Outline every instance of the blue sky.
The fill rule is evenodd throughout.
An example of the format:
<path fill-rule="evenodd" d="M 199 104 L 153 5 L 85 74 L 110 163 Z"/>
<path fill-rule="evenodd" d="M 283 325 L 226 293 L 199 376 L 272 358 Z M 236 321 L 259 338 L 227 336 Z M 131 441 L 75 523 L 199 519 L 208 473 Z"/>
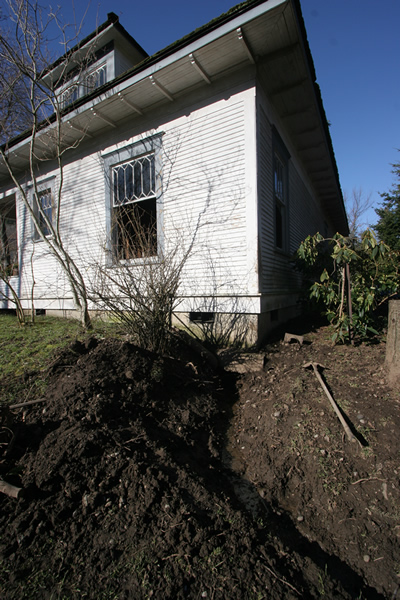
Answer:
<path fill-rule="evenodd" d="M 376 207 L 381 201 L 379 193 L 388 191 L 394 182 L 391 164 L 400 161 L 400 112 L 400 0 L 300 0 L 309 41 L 328 121 L 332 124 L 330 129 L 343 192 L 351 197 L 353 188 L 362 188 L 365 196 L 370 195 Z M 84 20 L 83 35 L 90 33 L 107 18 L 107 13 L 113 10 L 120 18 L 120 22 L 150 55 L 230 9 L 235 4 L 234 0 L 203 0 L 199 1 L 177 0 L 154 0 L 147 2 L 132 0 L 102 0 L 98 2 L 92 0 Z M 65 22 L 74 20 L 71 0 L 59 0 Z M 81 21 L 85 4 L 75 5 L 75 21 Z M 370 224 L 376 223 L 376 214 L 372 209 L 365 218 Z"/>

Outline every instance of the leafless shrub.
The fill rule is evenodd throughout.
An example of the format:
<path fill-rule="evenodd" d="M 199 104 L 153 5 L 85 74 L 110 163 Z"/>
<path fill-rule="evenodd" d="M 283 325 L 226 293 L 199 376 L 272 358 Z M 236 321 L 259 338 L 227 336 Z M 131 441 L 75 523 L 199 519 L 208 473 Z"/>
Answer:
<path fill-rule="evenodd" d="M 137 344 L 154 352 L 163 353 L 167 350 L 171 328 L 172 314 L 178 303 L 177 293 L 183 268 L 190 252 L 190 247 L 185 251 L 182 244 L 177 243 L 170 249 L 161 248 L 157 250 L 156 223 L 144 227 L 143 222 L 148 216 L 141 214 L 139 210 L 128 210 L 120 211 L 119 218 L 114 222 L 111 234 L 113 238 L 112 264 L 104 266 L 97 265 L 94 300 L 99 308 L 106 311 L 112 318 L 121 323 Z"/>

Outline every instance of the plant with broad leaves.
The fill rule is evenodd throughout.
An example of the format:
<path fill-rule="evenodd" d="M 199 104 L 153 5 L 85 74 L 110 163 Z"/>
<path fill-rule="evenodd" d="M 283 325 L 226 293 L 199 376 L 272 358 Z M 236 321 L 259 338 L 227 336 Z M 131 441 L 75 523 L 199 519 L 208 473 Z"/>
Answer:
<path fill-rule="evenodd" d="M 304 275 L 304 279 L 308 286 L 309 297 L 324 305 L 324 313 L 335 330 L 331 340 L 335 342 L 356 338 L 362 339 L 373 333 L 378 333 L 373 326 L 374 321 L 373 316 L 377 308 L 382 305 L 391 297 L 397 294 L 400 288 L 400 252 L 392 250 L 385 243 L 377 240 L 375 234 L 368 228 L 360 238 L 343 236 L 337 233 L 331 238 L 325 238 L 319 233 L 308 237 L 301 243 L 296 256 L 298 266 Z"/>

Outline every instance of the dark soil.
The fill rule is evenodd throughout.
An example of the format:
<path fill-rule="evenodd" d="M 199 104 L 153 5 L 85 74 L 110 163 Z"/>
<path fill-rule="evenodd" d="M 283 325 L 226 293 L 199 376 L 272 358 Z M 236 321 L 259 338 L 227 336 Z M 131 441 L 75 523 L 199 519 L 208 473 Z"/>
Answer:
<path fill-rule="evenodd" d="M 400 597 L 400 436 L 399 393 L 385 386 L 384 344 L 331 347 L 325 327 L 308 331 L 304 344 L 271 342 L 259 357 L 258 371 L 245 359 L 244 373 L 212 369 L 201 356 L 179 342 L 171 357 L 159 358 L 124 341 L 90 339 L 85 345 L 77 342 L 50 367 L 50 382 L 44 402 L 4 415 L 0 437 L 0 474 L 7 482 L 23 488 L 17 500 L 0 493 L 0 597 L 6 599 L 181 599 L 303 599 L 326 598 L 392 599 Z M 349 442 L 313 371 L 302 366 L 311 361 L 323 364 L 325 380 L 359 441 Z"/>

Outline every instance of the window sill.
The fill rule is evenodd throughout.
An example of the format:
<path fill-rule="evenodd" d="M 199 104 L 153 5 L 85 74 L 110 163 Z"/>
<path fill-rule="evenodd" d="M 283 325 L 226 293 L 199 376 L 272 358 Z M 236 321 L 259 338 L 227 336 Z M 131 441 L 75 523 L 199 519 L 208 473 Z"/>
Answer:
<path fill-rule="evenodd" d="M 156 264 L 160 263 L 160 258 L 157 254 L 156 256 L 125 260 L 120 260 L 112 263 L 107 267 L 115 269 L 125 267 L 146 266 L 152 264 Z"/>

